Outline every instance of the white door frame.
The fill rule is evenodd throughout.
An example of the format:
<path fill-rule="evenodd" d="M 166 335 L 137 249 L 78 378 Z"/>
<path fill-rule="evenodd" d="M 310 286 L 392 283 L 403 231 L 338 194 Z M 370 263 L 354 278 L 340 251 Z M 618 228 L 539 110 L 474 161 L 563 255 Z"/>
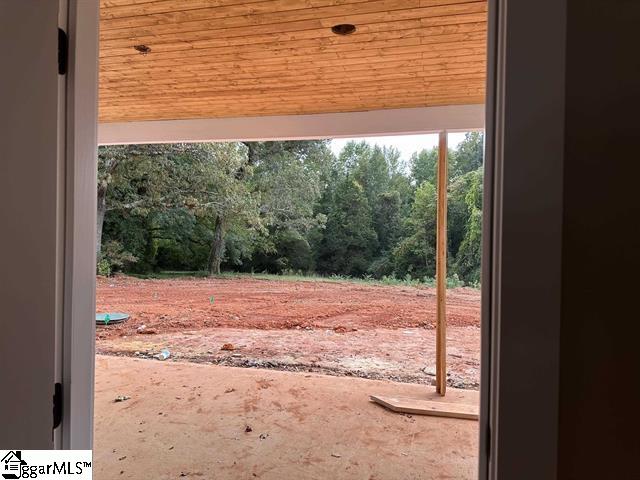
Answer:
<path fill-rule="evenodd" d="M 71 449 L 92 449 L 93 433 L 94 363 L 95 355 L 95 274 L 96 256 L 95 252 L 97 168 L 97 124 L 99 0 L 68 0 L 68 16 L 69 60 L 67 78 L 66 112 L 67 128 L 66 157 L 66 205 L 62 369 L 63 397 L 63 417 L 58 448 Z"/>

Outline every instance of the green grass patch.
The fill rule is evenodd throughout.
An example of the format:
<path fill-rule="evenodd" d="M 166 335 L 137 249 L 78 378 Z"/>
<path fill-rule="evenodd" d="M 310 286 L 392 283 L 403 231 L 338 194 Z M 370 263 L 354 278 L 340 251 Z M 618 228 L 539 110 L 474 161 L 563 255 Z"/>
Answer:
<path fill-rule="evenodd" d="M 247 278 L 258 280 L 300 282 L 354 283 L 354 284 L 400 286 L 423 287 L 435 287 L 435 279 L 428 277 L 421 279 L 413 279 L 408 276 L 402 279 L 391 276 L 385 276 L 379 279 L 368 277 L 359 278 L 340 275 L 331 275 L 327 276 L 297 273 L 292 272 L 281 274 L 230 272 L 224 272 L 220 275 L 215 276 L 212 278 L 240 279 Z M 204 278 L 209 276 L 207 271 L 162 271 L 145 274 L 128 274 L 132 277 L 143 279 L 164 279 L 187 278 Z M 466 285 L 455 276 L 447 278 L 447 288 L 456 288 L 465 286 L 479 289 L 481 285 Z"/>
<path fill-rule="evenodd" d="M 162 271 L 158 272 L 152 272 L 143 274 L 135 273 L 127 273 L 127 275 L 137 278 L 144 279 L 163 279 L 186 278 L 204 278 L 208 276 L 208 272 L 204 271 Z"/>

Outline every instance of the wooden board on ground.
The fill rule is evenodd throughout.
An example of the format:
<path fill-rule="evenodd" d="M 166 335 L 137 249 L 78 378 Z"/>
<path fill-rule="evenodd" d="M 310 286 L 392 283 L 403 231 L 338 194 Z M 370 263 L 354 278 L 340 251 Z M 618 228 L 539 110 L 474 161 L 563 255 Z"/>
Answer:
<path fill-rule="evenodd" d="M 370 400 L 395 412 L 420 415 L 426 415 L 455 418 L 474 420 L 478 420 L 479 416 L 479 407 L 475 405 L 433 401 L 411 398 L 395 397 L 371 395 Z"/>

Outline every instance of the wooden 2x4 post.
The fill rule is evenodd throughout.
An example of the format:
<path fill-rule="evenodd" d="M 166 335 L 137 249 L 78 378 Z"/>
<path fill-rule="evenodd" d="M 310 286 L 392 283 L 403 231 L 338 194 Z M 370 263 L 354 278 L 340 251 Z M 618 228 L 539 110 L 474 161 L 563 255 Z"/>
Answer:
<path fill-rule="evenodd" d="M 438 396 L 444 397 L 446 393 L 447 381 L 446 354 L 446 314 L 447 262 L 447 209 L 448 167 L 448 135 L 446 130 L 440 130 L 439 135 L 437 183 L 436 254 L 436 389 L 435 393 L 427 392 L 419 398 L 409 398 L 374 395 L 369 396 L 371 401 L 395 412 L 426 415 L 475 420 L 479 420 L 479 406 L 475 404 L 469 404 L 455 400 L 451 403 L 438 400 Z"/>
<path fill-rule="evenodd" d="M 408 398 L 374 395 L 370 396 L 371 401 L 383 406 L 394 412 L 438 416 L 462 419 L 479 420 L 479 409 L 477 404 L 467 404 L 457 401 L 450 403 L 437 400 L 437 396 L 445 397 L 447 381 L 446 356 L 446 297 L 447 277 L 446 272 L 447 250 L 447 197 L 448 175 L 448 158 L 447 131 L 440 131 L 437 174 L 437 210 L 436 233 L 436 299 L 437 307 L 436 330 L 436 394 L 428 393 L 422 398 Z"/>
<path fill-rule="evenodd" d="M 438 167 L 437 172 L 437 211 L 436 234 L 436 299 L 437 307 L 436 330 L 436 392 L 443 396 L 446 392 L 447 375 L 446 362 L 446 299 L 447 275 L 446 271 L 447 253 L 447 203 L 448 159 L 447 132 L 442 130 L 439 134 Z"/>

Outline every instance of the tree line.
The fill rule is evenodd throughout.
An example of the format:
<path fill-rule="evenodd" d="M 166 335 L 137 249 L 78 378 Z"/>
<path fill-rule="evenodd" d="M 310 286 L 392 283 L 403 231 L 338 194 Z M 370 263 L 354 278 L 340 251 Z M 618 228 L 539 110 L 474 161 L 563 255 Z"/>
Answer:
<path fill-rule="evenodd" d="M 349 141 L 337 156 L 332 153 L 328 140 L 309 141 L 249 142 L 115 146 L 100 147 L 98 155 L 98 218 L 96 248 L 100 275 L 121 271 L 138 274 L 164 270 L 190 271 L 202 270 L 214 275 L 228 271 L 335 275 L 359 277 L 412 279 L 429 282 L 435 274 L 435 252 L 437 148 L 415 152 L 407 163 L 397 149 Z M 469 285 L 479 284 L 482 205 L 483 134 L 472 132 L 449 154 L 448 221 L 449 275 Z"/>

